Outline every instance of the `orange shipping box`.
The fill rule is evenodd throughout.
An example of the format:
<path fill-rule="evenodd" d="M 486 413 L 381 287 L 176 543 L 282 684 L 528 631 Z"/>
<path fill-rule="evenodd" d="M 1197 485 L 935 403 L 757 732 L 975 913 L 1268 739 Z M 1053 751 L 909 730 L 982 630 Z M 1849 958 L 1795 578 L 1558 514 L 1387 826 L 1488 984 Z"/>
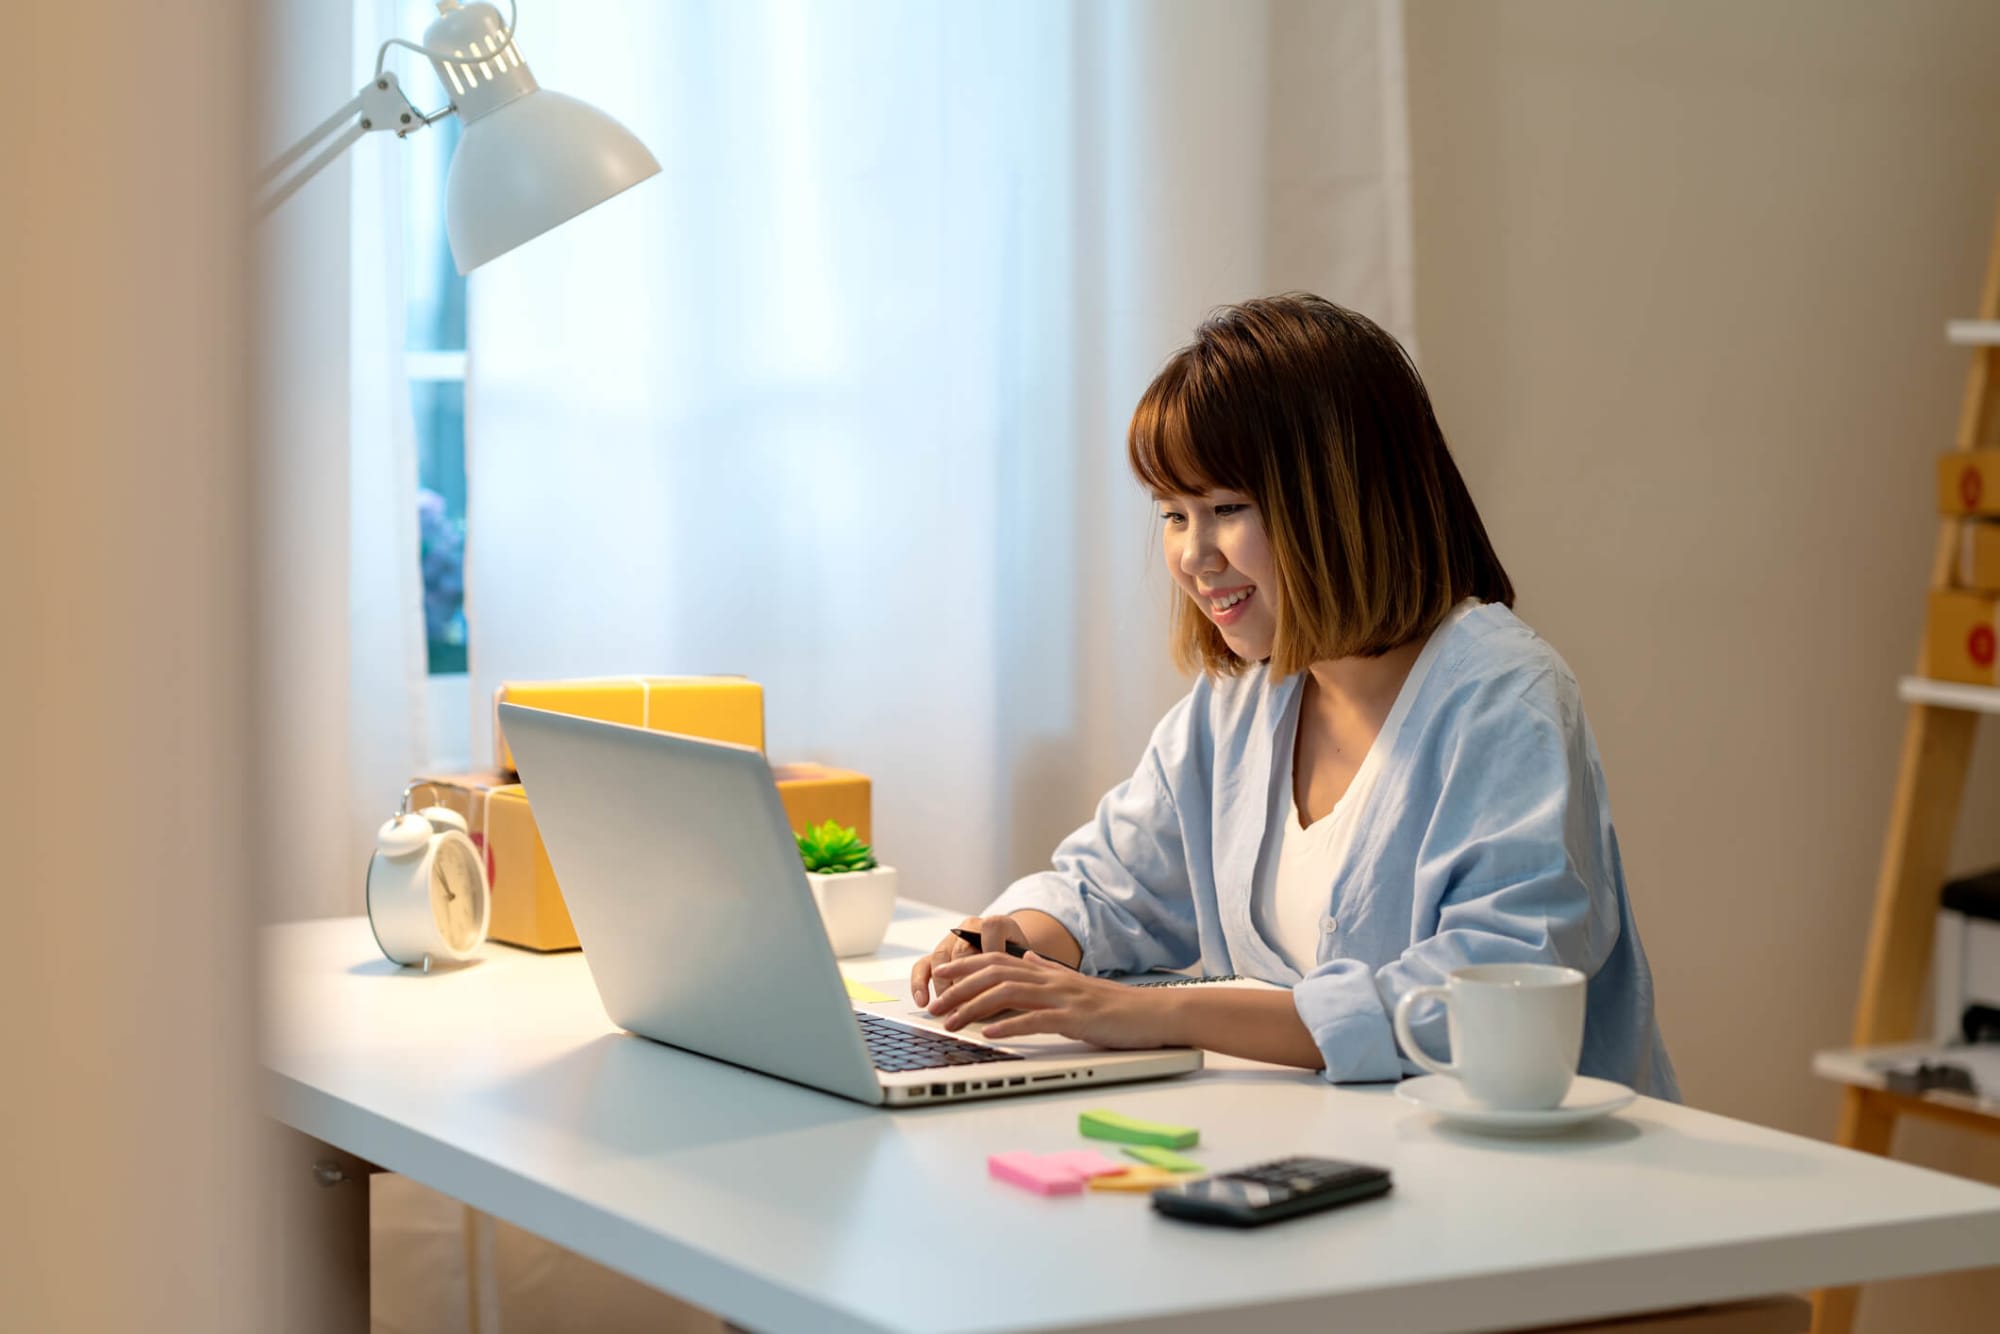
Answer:
<path fill-rule="evenodd" d="M 764 742 L 762 686 L 739 676 L 633 677 L 504 683 L 496 690 L 494 732 L 496 765 L 510 772 L 516 768 L 499 722 L 497 705 L 506 702 L 587 718 L 685 734 L 762 749 Z"/>
<path fill-rule="evenodd" d="M 2000 673 L 1996 673 L 1996 609 L 2000 609 L 2000 597 L 1969 592 L 1941 591 L 1930 595 L 1925 656 L 1925 675 L 1937 680 L 1992 686 L 2000 683 Z"/>
<path fill-rule="evenodd" d="M 1960 547 L 1958 555 L 1957 582 L 1961 588 L 2000 594 L 2000 522 L 1971 521 L 1960 524 Z"/>
<path fill-rule="evenodd" d="M 484 856 L 491 890 L 490 938 L 539 951 L 576 949 L 576 934 L 521 785 L 508 773 L 487 772 L 419 778 L 411 794 L 413 806 L 440 804 L 465 817 L 473 840 Z"/>
<path fill-rule="evenodd" d="M 474 841 L 484 854 L 491 890 L 491 939 L 544 952 L 577 948 L 578 940 L 522 786 L 505 773 L 488 772 L 417 778 L 411 795 L 414 806 L 441 805 L 464 815 Z M 863 841 L 871 836 L 871 784 L 866 775 L 816 764 L 773 766 L 773 775 L 793 832 L 830 819 L 856 828 Z"/>
<path fill-rule="evenodd" d="M 772 772 L 793 833 L 831 820 L 843 827 L 854 827 L 862 842 L 872 842 L 870 779 L 859 773 L 816 764 L 772 765 Z"/>
<path fill-rule="evenodd" d="M 2000 450 L 1951 451 L 1940 455 L 1937 462 L 1937 489 L 1939 513 L 1947 515 L 2000 515 Z"/>

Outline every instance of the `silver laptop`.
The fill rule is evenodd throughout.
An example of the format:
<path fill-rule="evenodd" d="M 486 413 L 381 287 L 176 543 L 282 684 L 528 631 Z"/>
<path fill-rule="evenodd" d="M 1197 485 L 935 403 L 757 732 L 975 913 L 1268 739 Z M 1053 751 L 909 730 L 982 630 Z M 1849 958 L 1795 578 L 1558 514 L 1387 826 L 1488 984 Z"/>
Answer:
<path fill-rule="evenodd" d="M 1201 1068 L 1201 1053 L 1184 1048 L 1112 1052 L 1060 1038 L 1040 1036 L 989 1043 L 946 1032 L 903 997 L 900 1006 L 863 1009 L 850 1001 L 806 882 L 803 865 L 766 761 L 755 749 L 502 704 L 499 715 L 605 1011 L 620 1027 L 655 1040 L 863 1102 L 897 1107 L 1179 1075 Z"/>

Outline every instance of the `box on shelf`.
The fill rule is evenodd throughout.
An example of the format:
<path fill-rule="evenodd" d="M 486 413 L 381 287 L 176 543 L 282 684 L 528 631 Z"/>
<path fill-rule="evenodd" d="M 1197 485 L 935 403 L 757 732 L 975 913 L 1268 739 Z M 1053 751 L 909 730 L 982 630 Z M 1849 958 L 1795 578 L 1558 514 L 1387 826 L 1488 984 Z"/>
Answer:
<path fill-rule="evenodd" d="M 461 814 L 486 861 L 492 902 L 489 935 L 493 940 L 540 951 L 577 949 L 578 939 L 522 785 L 509 773 L 492 771 L 466 774 L 426 776 L 413 780 L 412 808 L 438 804 Z M 793 832 L 830 819 L 855 828 L 864 841 L 871 837 L 871 783 L 864 774 L 817 764 L 773 765 L 773 776 Z"/>
<path fill-rule="evenodd" d="M 1963 589 L 1991 593 L 2000 593 L 2000 522 L 1974 521 L 1961 524 L 1956 583 Z"/>
<path fill-rule="evenodd" d="M 2000 515 L 2000 450 L 1975 450 L 1971 451 L 1954 451 L 1940 455 L 1937 462 L 1937 486 L 1939 513 L 1949 515 Z"/>
<path fill-rule="evenodd" d="M 1930 679 L 1986 686 L 2000 685 L 2000 672 L 1996 672 L 1996 609 L 2000 609 L 2000 596 L 1960 591 L 1934 591 L 1930 594 L 1925 649 L 1925 673 Z"/>
<path fill-rule="evenodd" d="M 543 951 L 574 949 L 579 944 L 522 786 L 508 772 L 479 773 L 419 777 L 411 794 L 413 806 L 442 805 L 465 817 L 473 840 L 485 857 L 491 891 L 490 938 L 501 942 Z"/>
<path fill-rule="evenodd" d="M 498 704 L 507 702 L 576 716 L 744 745 L 762 750 L 764 742 L 762 686 L 741 676 L 631 676 L 549 681 L 508 681 L 495 692 L 495 762 L 500 769 L 511 771 L 516 768 L 498 719 Z"/>

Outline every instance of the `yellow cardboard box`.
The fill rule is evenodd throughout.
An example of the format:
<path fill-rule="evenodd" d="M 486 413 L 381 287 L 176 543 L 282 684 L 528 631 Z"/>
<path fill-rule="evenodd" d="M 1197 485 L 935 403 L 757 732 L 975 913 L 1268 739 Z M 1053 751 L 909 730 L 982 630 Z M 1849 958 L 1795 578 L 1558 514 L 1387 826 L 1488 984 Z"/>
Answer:
<path fill-rule="evenodd" d="M 2000 523 L 1983 521 L 1969 521 L 1960 525 L 1960 547 L 1958 555 L 1957 582 L 1962 589 L 2000 594 Z"/>
<path fill-rule="evenodd" d="M 496 690 L 494 729 L 496 765 L 511 772 L 516 768 L 499 722 L 498 704 L 506 702 L 604 721 L 615 722 L 749 746 L 761 750 L 764 743 L 762 686 L 739 676 L 627 677 L 504 683 Z"/>
<path fill-rule="evenodd" d="M 2000 516 L 2000 450 L 1951 451 L 1940 455 L 1937 462 L 1937 488 L 1939 513 L 1949 515 L 1975 514 Z"/>
<path fill-rule="evenodd" d="M 1989 686 L 2000 684 L 2000 672 L 1996 672 L 1996 611 L 2000 609 L 2000 596 L 1958 591 L 1941 591 L 1930 594 L 1924 670 L 1931 679 Z"/>
<path fill-rule="evenodd" d="M 442 805 L 465 817 L 473 840 L 486 859 L 492 901 L 489 935 L 494 940 L 542 951 L 574 949 L 579 944 L 522 786 L 507 772 L 470 773 L 419 778 L 411 795 L 413 806 Z"/>
<path fill-rule="evenodd" d="M 541 951 L 572 950 L 580 944 L 523 789 L 508 772 L 425 776 L 413 781 L 412 808 L 441 804 L 465 817 L 473 840 L 485 856 L 492 901 L 489 935 L 493 940 Z M 865 842 L 871 837 L 871 782 L 864 774 L 817 764 L 773 765 L 773 776 L 794 833 L 830 819 L 854 828 Z"/>
<path fill-rule="evenodd" d="M 862 842 L 872 842 L 870 779 L 859 773 L 816 764 L 801 763 L 772 766 L 773 776 L 794 835 L 829 819 L 844 827 L 853 826 Z"/>

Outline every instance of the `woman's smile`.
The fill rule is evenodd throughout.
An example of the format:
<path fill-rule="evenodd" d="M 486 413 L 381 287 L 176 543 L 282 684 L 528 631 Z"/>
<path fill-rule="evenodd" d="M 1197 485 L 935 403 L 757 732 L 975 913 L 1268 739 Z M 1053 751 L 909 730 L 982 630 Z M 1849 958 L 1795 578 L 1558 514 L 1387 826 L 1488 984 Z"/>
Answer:
<path fill-rule="evenodd" d="M 1205 593 L 1211 618 L 1219 627 L 1232 625 L 1248 614 L 1249 604 L 1256 590 L 1253 585 L 1245 585 L 1232 589 L 1211 591 Z"/>

